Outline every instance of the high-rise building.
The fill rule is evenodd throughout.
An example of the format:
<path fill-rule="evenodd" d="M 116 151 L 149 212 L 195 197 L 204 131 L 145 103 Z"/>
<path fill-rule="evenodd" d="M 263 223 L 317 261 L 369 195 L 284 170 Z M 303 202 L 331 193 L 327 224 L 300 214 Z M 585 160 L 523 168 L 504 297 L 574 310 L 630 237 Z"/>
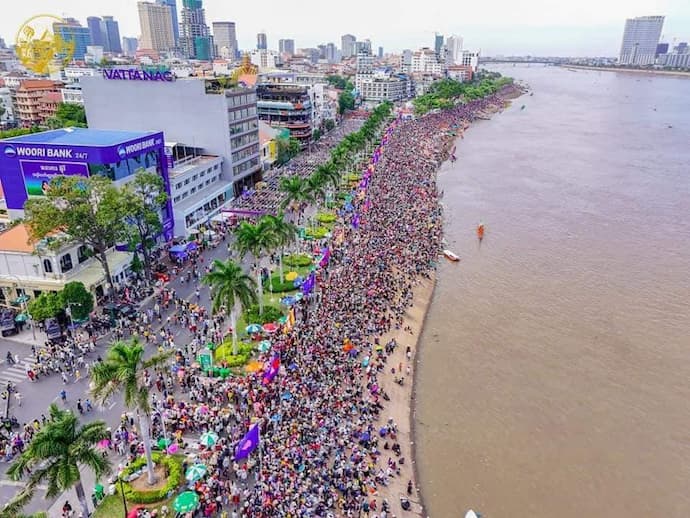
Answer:
<path fill-rule="evenodd" d="M 182 5 L 180 28 L 180 46 L 183 54 L 187 58 L 207 61 L 213 59 L 213 52 L 214 50 L 209 29 L 205 21 L 205 12 L 202 5 L 202 0 L 183 0 Z"/>
<path fill-rule="evenodd" d="M 656 52 L 655 53 L 657 57 L 660 55 L 667 54 L 669 49 L 669 44 L 667 43 L 659 43 L 656 48 Z"/>
<path fill-rule="evenodd" d="M 130 56 L 130 57 L 134 56 L 138 48 L 138 39 L 133 37 L 122 37 L 122 46 L 123 52 L 126 56 Z"/>
<path fill-rule="evenodd" d="M 279 39 L 279 53 L 284 54 L 290 55 L 290 56 L 294 55 L 295 51 L 295 44 L 293 39 Z"/>
<path fill-rule="evenodd" d="M 89 29 L 90 38 L 92 46 L 104 46 L 103 36 L 101 30 L 101 23 L 102 21 L 100 17 L 92 16 L 87 17 L 87 25 Z"/>
<path fill-rule="evenodd" d="M 176 48 L 179 44 L 179 27 L 177 11 L 176 0 L 156 0 L 161 5 L 167 5 L 170 9 L 174 40 L 175 44 Z"/>
<path fill-rule="evenodd" d="M 60 22 L 53 23 L 53 32 L 61 37 L 65 41 L 74 46 L 72 54 L 72 58 L 76 60 L 83 60 L 87 51 L 86 47 L 91 45 L 90 32 L 88 27 L 83 27 L 75 18 L 65 18 Z"/>
<path fill-rule="evenodd" d="M 367 39 L 363 41 L 359 41 L 355 42 L 355 55 L 357 56 L 362 53 L 371 54 L 372 54 L 372 52 L 371 43 L 369 39 Z"/>
<path fill-rule="evenodd" d="M 170 52 L 175 46 L 171 13 L 170 8 L 166 5 L 156 4 L 149 2 L 139 1 L 138 5 L 141 33 L 138 49 L 153 50 L 157 52 Z"/>
<path fill-rule="evenodd" d="M 101 31 L 102 34 L 104 51 L 116 54 L 122 53 L 118 22 L 111 16 L 102 16 Z"/>
<path fill-rule="evenodd" d="M 215 55 L 225 59 L 233 59 L 236 57 L 238 49 L 238 44 L 236 36 L 236 27 L 234 22 L 225 21 L 223 22 L 213 22 L 212 24 L 214 44 L 215 46 Z"/>
<path fill-rule="evenodd" d="M 257 49 L 260 50 L 265 50 L 268 48 L 267 45 L 267 37 L 266 33 L 257 33 Z"/>
<path fill-rule="evenodd" d="M 462 37 L 457 35 L 453 35 L 446 39 L 446 47 L 447 51 L 446 56 L 446 63 L 450 65 L 454 65 L 459 64 L 462 58 L 462 53 L 463 41 Z"/>
<path fill-rule="evenodd" d="M 352 56 L 356 55 L 355 42 L 356 44 L 356 37 L 350 34 L 346 34 L 341 37 L 342 58 L 348 58 Z"/>
<path fill-rule="evenodd" d="M 383 58 L 384 54 L 384 50 L 382 46 L 379 46 L 378 49 L 378 58 L 381 59 Z"/>
<path fill-rule="evenodd" d="M 444 42 L 444 36 L 441 34 L 436 33 L 434 43 L 434 49 L 438 60 L 439 59 L 440 59 Z"/>
<path fill-rule="evenodd" d="M 625 26 L 619 59 L 619 64 L 628 65 L 649 65 L 654 63 L 656 54 L 656 48 L 660 38 L 665 16 L 644 16 L 626 20 Z"/>
<path fill-rule="evenodd" d="M 330 63 L 334 63 L 336 62 L 337 52 L 338 49 L 334 43 L 329 43 L 326 45 L 325 52 L 325 59 Z"/>

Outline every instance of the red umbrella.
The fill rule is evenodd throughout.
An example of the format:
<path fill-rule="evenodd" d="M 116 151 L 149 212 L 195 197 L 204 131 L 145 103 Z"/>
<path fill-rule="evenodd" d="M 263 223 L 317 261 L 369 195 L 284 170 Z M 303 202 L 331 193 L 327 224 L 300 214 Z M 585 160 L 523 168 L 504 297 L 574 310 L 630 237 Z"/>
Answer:
<path fill-rule="evenodd" d="M 266 323 L 268 324 L 264 324 L 262 328 L 264 332 L 269 333 L 273 333 L 277 331 L 278 330 L 278 326 L 274 323 Z"/>
<path fill-rule="evenodd" d="M 142 506 L 136 506 L 128 512 L 127 517 L 128 518 L 137 518 L 139 509 L 140 510 L 142 510 L 145 508 Z"/>

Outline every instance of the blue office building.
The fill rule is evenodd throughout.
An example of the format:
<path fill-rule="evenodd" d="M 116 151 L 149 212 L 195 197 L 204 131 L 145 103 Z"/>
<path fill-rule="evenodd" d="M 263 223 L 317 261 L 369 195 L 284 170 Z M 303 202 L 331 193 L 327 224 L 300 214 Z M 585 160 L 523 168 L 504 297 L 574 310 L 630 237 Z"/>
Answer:
<path fill-rule="evenodd" d="M 60 37 L 71 46 L 73 46 L 72 59 L 79 60 L 83 60 L 87 50 L 87 46 L 91 46 L 91 35 L 88 27 L 83 27 L 75 18 L 66 18 L 61 22 L 55 22 L 53 25 L 53 32 Z"/>

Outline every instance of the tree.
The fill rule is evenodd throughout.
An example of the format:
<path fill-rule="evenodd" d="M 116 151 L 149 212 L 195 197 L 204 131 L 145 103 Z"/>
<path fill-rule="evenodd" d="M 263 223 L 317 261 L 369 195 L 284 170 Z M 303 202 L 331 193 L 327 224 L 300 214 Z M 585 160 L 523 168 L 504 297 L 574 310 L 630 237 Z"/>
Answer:
<path fill-rule="evenodd" d="M 36 487 L 43 482 L 47 482 L 48 489 L 46 495 L 49 499 L 58 495 L 74 486 L 82 507 L 83 515 L 88 517 L 89 513 L 86 497 L 80 475 L 80 466 L 89 467 L 99 478 L 111 471 L 110 461 L 97 450 L 98 442 L 109 437 L 105 422 L 99 420 L 82 425 L 71 410 L 61 410 L 53 402 L 49 408 L 50 419 L 35 435 L 24 451 L 12 465 L 6 474 L 15 481 L 28 474 L 26 492 L 32 494 Z"/>
<path fill-rule="evenodd" d="M 314 130 L 313 133 L 312 137 L 314 141 L 318 141 L 321 137 L 321 130 L 317 128 L 317 129 Z"/>
<path fill-rule="evenodd" d="M 85 109 L 83 105 L 71 103 L 60 103 L 57 108 L 55 115 L 47 121 L 48 128 L 55 129 L 69 127 L 87 127 L 87 122 L 85 114 Z"/>
<path fill-rule="evenodd" d="M 324 123 L 326 131 L 330 131 L 334 129 L 335 125 L 335 121 L 332 119 L 326 119 Z"/>
<path fill-rule="evenodd" d="M 274 237 L 274 244 L 279 250 L 279 272 L 281 285 L 284 281 L 284 276 L 282 259 L 284 254 L 284 247 L 296 240 L 297 227 L 293 224 L 284 220 L 283 214 L 281 212 L 278 216 L 270 215 L 266 215 L 261 218 L 271 230 Z"/>
<path fill-rule="evenodd" d="M 117 341 L 108 349 L 105 360 L 95 365 L 91 372 L 91 390 L 94 400 L 102 404 L 109 400 L 111 396 L 118 392 L 123 392 L 125 406 L 129 409 L 134 409 L 138 411 L 140 428 L 146 459 L 149 485 L 153 485 L 156 481 L 151 452 L 151 409 L 149 390 L 145 381 L 145 372 L 163 366 L 171 355 L 170 351 L 154 355 L 148 359 L 144 359 L 144 347 L 134 338 L 126 342 Z"/>
<path fill-rule="evenodd" d="M 299 206 L 305 199 L 305 182 L 302 177 L 296 176 L 282 177 L 279 184 L 279 190 L 286 195 L 281 203 L 281 208 L 284 208 L 290 205 L 295 205 Z"/>
<path fill-rule="evenodd" d="M 288 141 L 288 151 L 290 155 L 291 158 L 297 155 L 301 150 L 301 146 L 300 141 L 293 137 L 290 137 Z"/>
<path fill-rule="evenodd" d="M 283 165 L 296 155 L 301 151 L 301 146 L 298 140 L 292 137 L 286 138 L 282 137 L 277 139 L 276 143 L 277 149 L 277 156 L 276 161 L 279 165 Z"/>
<path fill-rule="evenodd" d="M 355 106 L 355 99 L 353 95 L 350 91 L 343 91 L 340 95 L 338 99 L 338 110 L 341 115 L 347 110 L 354 110 Z"/>
<path fill-rule="evenodd" d="M 30 315 L 34 322 L 39 322 L 49 318 L 55 317 L 60 311 L 64 307 L 59 292 L 47 291 L 48 292 L 43 292 L 37 297 L 29 302 L 27 308 Z"/>
<path fill-rule="evenodd" d="M 66 283 L 59 295 L 62 303 L 62 308 L 69 308 L 71 312 L 71 318 L 74 320 L 83 320 L 87 318 L 93 309 L 94 305 L 94 300 L 93 296 L 85 287 L 83 283 L 76 281 Z"/>
<path fill-rule="evenodd" d="M 257 275 L 259 313 L 263 314 L 263 288 L 260 264 L 262 255 L 272 249 L 275 245 L 275 235 L 270 225 L 264 219 L 260 219 L 255 225 L 243 220 L 235 230 L 236 242 L 237 248 L 243 258 L 248 252 L 253 257 Z"/>
<path fill-rule="evenodd" d="M 128 228 L 129 241 L 136 251 L 140 250 L 143 256 L 144 272 L 146 278 L 150 280 L 152 267 L 151 262 L 150 252 L 155 244 L 155 238 L 162 230 L 162 225 L 160 217 L 160 211 L 166 203 L 168 198 L 163 180 L 158 174 L 144 170 L 136 173 L 133 180 L 125 185 L 121 191 L 122 201 L 126 215 L 125 222 Z"/>
<path fill-rule="evenodd" d="M 92 250 L 94 256 L 102 266 L 110 293 L 114 293 L 114 287 L 110 270 L 107 260 L 107 251 L 124 236 L 124 216 L 120 193 L 109 179 L 98 176 L 85 177 L 71 176 L 57 176 L 51 180 L 45 196 L 29 198 L 25 205 L 26 222 L 31 238 L 35 241 L 51 236 L 58 230 L 66 234 L 68 238 Z"/>
<path fill-rule="evenodd" d="M 237 334 L 236 325 L 238 312 L 246 309 L 257 302 L 256 283 L 250 276 L 244 273 L 239 265 L 228 259 L 225 263 L 216 259 L 212 264 L 211 271 L 203 277 L 202 282 L 212 287 L 214 296 L 213 301 L 213 312 L 217 311 L 224 305 L 230 315 L 232 334 L 233 355 L 237 355 Z"/>

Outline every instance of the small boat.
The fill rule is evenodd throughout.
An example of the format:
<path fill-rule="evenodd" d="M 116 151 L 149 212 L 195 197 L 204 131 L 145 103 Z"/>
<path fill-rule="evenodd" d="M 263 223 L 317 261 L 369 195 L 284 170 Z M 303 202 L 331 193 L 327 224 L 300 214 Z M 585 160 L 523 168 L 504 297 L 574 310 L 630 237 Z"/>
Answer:
<path fill-rule="evenodd" d="M 477 228 L 476 233 L 477 231 L 477 236 L 480 242 L 483 239 L 484 235 L 485 228 L 483 223 L 480 223 Z"/>
<path fill-rule="evenodd" d="M 524 110 L 526 106 L 524 105 L 522 105 L 521 108 L 521 110 Z"/>
<path fill-rule="evenodd" d="M 460 261 L 460 257 L 458 256 L 453 252 L 447 249 L 443 250 L 443 254 L 447 260 L 454 262 L 458 262 Z"/>
<path fill-rule="evenodd" d="M 467 513 L 466 512 L 465 518 L 479 518 L 480 514 L 479 516 L 477 513 L 470 509 Z"/>

